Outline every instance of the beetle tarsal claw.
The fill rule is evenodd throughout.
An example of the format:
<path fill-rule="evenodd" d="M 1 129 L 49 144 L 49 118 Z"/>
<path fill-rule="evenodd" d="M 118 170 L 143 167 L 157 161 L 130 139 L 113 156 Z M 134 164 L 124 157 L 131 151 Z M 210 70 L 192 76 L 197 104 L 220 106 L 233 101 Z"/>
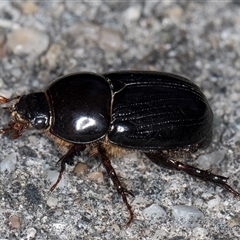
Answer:
<path fill-rule="evenodd" d="M 57 181 L 51 186 L 50 191 L 51 192 L 55 189 L 61 180 L 62 179 L 63 171 L 60 171 Z"/>
<path fill-rule="evenodd" d="M 211 169 L 205 170 L 203 170 L 199 168 L 194 167 L 184 163 L 182 163 L 169 157 L 168 155 L 160 153 L 145 153 L 151 161 L 161 166 L 162 164 L 173 169 L 180 170 L 185 172 L 204 181 L 212 182 L 217 184 L 221 186 L 233 194 L 237 197 L 240 198 L 240 193 L 234 190 L 231 186 L 227 184 L 228 177 L 226 177 L 214 174 L 209 170 Z"/>

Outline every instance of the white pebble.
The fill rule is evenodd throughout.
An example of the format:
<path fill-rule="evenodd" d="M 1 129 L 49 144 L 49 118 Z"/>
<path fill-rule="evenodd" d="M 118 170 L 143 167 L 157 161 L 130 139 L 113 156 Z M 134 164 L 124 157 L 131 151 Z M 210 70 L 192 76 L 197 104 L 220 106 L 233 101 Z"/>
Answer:
<path fill-rule="evenodd" d="M 208 232 L 207 229 L 199 227 L 195 227 L 192 232 L 192 236 L 193 238 L 191 239 L 207 239 Z"/>
<path fill-rule="evenodd" d="M 202 212 L 195 207 L 191 206 L 181 205 L 176 205 L 178 206 L 173 206 L 173 209 L 172 213 L 175 220 L 177 222 L 181 223 L 182 225 L 189 226 L 196 226 L 198 225 L 197 222 L 202 219 L 204 218 L 204 216 Z"/>
<path fill-rule="evenodd" d="M 47 205 L 52 208 L 53 208 L 57 205 L 58 201 L 58 199 L 50 196 L 47 200 Z"/>
<path fill-rule="evenodd" d="M 125 18 L 123 19 L 130 22 L 131 21 L 136 21 L 140 18 L 141 14 L 142 6 L 140 4 L 136 4 L 130 7 L 126 10 L 125 10 L 123 18 Z"/>
<path fill-rule="evenodd" d="M 13 151 L 13 153 L 11 153 L 5 157 L 3 161 L 0 162 L 0 171 L 5 172 L 3 171 L 8 171 L 9 173 L 15 170 L 16 162 L 17 160 L 16 155 Z"/>
<path fill-rule="evenodd" d="M 111 227 L 111 230 L 116 233 L 119 233 L 120 232 L 120 228 L 118 224 L 114 223 Z"/>
<path fill-rule="evenodd" d="M 200 167 L 201 165 L 203 169 L 209 169 L 213 166 L 215 166 L 223 160 L 225 156 L 226 152 L 226 150 L 224 149 L 222 150 L 216 151 L 209 154 L 205 154 L 200 156 L 199 157 L 196 161 L 199 165 Z"/>
<path fill-rule="evenodd" d="M 40 141 L 39 140 L 36 136 L 32 135 L 28 137 L 29 142 L 33 145 L 38 145 L 36 144 Z"/>
<path fill-rule="evenodd" d="M 215 196 L 213 196 L 215 197 L 209 200 L 208 201 L 208 205 L 209 209 L 218 208 L 219 208 L 220 202 L 221 202 L 221 198 L 217 195 Z"/>
<path fill-rule="evenodd" d="M 30 239 L 28 240 L 35 238 L 37 232 L 35 228 L 28 228 L 27 231 L 27 239 Z"/>
<path fill-rule="evenodd" d="M 156 204 L 152 204 L 152 205 L 144 209 L 143 212 L 144 217 L 150 221 L 151 223 L 152 224 L 153 224 L 159 221 L 159 219 L 164 218 L 166 217 L 166 213 L 164 209 L 158 205 Z"/>

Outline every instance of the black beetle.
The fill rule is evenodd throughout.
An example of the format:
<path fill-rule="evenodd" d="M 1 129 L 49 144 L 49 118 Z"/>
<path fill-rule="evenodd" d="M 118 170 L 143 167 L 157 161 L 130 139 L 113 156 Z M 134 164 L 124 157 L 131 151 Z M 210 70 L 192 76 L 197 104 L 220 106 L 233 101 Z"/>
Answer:
<path fill-rule="evenodd" d="M 43 130 L 66 145 L 69 150 L 60 160 L 61 168 L 57 182 L 52 186 L 51 191 L 57 186 L 65 169 L 65 163 L 73 165 L 73 158 L 79 151 L 83 151 L 89 144 L 92 148 L 92 152 L 98 156 L 116 187 L 130 213 L 129 225 L 133 219 L 133 212 L 127 198 L 127 194 L 131 194 L 121 184 L 108 158 L 124 149 L 141 150 L 150 159 L 157 164 L 184 171 L 205 181 L 211 181 L 221 185 L 238 197 L 240 197 L 240 193 L 232 189 L 227 183 L 228 178 L 213 174 L 208 170 L 202 170 L 177 161 L 174 157 L 191 153 L 208 145 L 212 139 L 213 113 L 206 98 L 199 88 L 189 80 L 173 74 L 158 72 L 130 71 L 119 71 L 100 75 L 86 72 L 67 75 L 60 78 L 51 83 L 44 92 L 33 93 L 8 99 L 0 95 L 0 103 L 4 104 L 15 99 L 17 101 L 10 107 L 5 107 L 13 114 L 7 128 L 1 129 L 2 133 L 11 132 L 14 139 L 19 137 L 27 128 L 32 127 Z"/>

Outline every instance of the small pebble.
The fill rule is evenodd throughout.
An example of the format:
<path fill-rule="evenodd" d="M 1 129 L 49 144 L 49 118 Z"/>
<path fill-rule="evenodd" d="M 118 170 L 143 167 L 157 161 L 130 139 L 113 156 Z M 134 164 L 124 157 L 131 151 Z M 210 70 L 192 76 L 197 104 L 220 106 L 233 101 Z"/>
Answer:
<path fill-rule="evenodd" d="M 88 168 L 87 164 L 83 163 L 79 162 L 81 163 L 78 163 L 75 167 L 73 171 L 75 175 L 76 174 L 78 176 L 83 175 L 87 172 Z"/>
<path fill-rule="evenodd" d="M 116 223 L 112 225 L 111 228 L 113 232 L 118 233 L 120 232 L 120 228 L 118 224 L 116 224 Z"/>
<path fill-rule="evenodd" d="M 170 19 L 171 17 L 171 20 L 174 20 L 175 17 L 176 20 L 180 20 L 178 19 L 181 18 L 184 12 L 180 6 L 176 6 L 172 7 L 166 10 L 166 17 L 167 15 Z"/>
<path fill-rule="evenodd" d="M 199 166 L 203 166 L 205 170 L 206 169 L 209 169 L 214 166 L 215 166 L 223 160 L 226 154 L 226 150 L 225 149 L 217 151 L 216 151 L 209 154 L 200 155 L 196 161 L 197 162 Z"/>
<path fill-rule="evenodd" d="M 58 203 L 58 199 L 50 196 L 47 200 L 47 205 L 52 208 L 56 207 L 57 203 Z"/>
<path fill-rule="evenodd" d="M 116 51 L 120 51 L 122 48 L 122 38 L 120 32 L 116 31 L 112 29 L 102 28 L 100 32 L 100 36 L 99 43 L 100 48 L 101 48 L 106 51 L 112 50 Z"/>
<path fill-rule="evenodd" d="M 28 138 L 29 142 L 33 145 L 37 145 L 39 142 L 39 140 L 36 136 L 32 135 L 30 136 L 28 136 Z"/>
<path fill-rule="evenodd" d="M 213 199 L 208 200 L 208 205 L 209 209 L 218 209 L 221 201 L 221 198 L 217 195 L 212 198 Z"/>
<path fill-rule="evenodd" d="M 27 239 L 29 240 L 35 238 L 37 232 L 35 228 L 28 228 L 26 232 L 27 232 Z"/>
<path fill-rule="evenodd" d="M 17 55 L 21 55 L 24 54 L 29 55 L 33 58 L 35 58 L 44 52 L 47 48 L 49 44 L 49 39 L 48 35 L 42 32 L 40 32 L 34 29 L 28 28 L 22 28 L 14 30 L 7 36 L 6 46 L 8 50 L 8 51 L 12 52 Z"/>
<path fill-rule="evenodd" d="M 124 19 L 125 21 L 129 21 L 129 22 L 133 21 L 137 21 L 140 17 L 141 16 L 142 6 L 140 4 L 136 4 L 134 5 L 133 5 L 126 9 L 124 13 L 123 12 Z"/>
<path fill-rule="evenodd" d="M 143 210 L 143 214 L 146 219 L 150 220 L 151 224 L 153 224 L 159 221 L 159 219 L 164 218 L 166 218 L 166 213 L 164 209 L 158 205 L 156 204 L 152 204 L 152 205 L 148 207 Z"/>
<path fill-rule="evenodd" d="M 11 153 L 4 158 L 0 163 L 0 171 L 5 172 L 3 171 L 8 171 L 9 173 L 14 171 L 16 167 L 17 157 L 16 158 L 16 153 L 13 152 Z"/>
<path fill-rule="evenodd" d="M 20 221 L 19 217 L 14 215 L 15 216 L 11 216 L 9 220 L 9 225 L 11 228 L 15 228 L 19 229 L 20 227 Z"/>
<path fill-rule="evenodd" d="M 47 216 L 43 216 L 41 220 L 41 223 L 46 224 L 48 219 L 48 217 Z"/>
<path fill-rule="evenodd" d="M 173 206 L 172 214 L 176 222 L 180 223 L 185 226 L 190 226 L 195 227 L 193 226 L 198 226 L 198 221 L 205 218 L 202 212 L 198 209 L 196 207 L 183 205 L 176 205 L 178 206 Z"/>
<path fill-rule="evenodd" d="M 29 15 L 33 14 L 37 11 L 37 7 L 34 2 L 30 1 L 26 1 L 22 3 L 21 8 L 22 12 L 25 14 Z"/>
<path fill-rule="evenodd" d="M 103 183 L 104 181 L 103 177 L 103 173 L 101 172 L 92 172 L 88 174 L 88 178 L 94 181 L 97 181 L 99 183 Z"/>
<path fill-rule="evenodd" d="M 207 239 L 208 231 L 204 228 L 199 227 L 195 227 L 192 232 L 192 235 L 193 239 L 200 239 L 198 240 L 203 239 Z"/>

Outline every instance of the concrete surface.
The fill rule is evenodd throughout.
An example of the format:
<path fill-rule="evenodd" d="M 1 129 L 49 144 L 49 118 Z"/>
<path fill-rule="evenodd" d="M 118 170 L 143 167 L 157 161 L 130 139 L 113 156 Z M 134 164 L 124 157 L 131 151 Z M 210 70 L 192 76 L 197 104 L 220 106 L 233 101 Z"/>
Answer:
<path fill-rule="evenodd" d="M 174 1 L 106 2 L 97 1 L 85 2 L 66 1 L 32 2 L 12 2 L 0 1 L 0 95 L 9 96 L 42 90 L 54 79 L 67 73 L 79 71 L 103 72 L 128 69 L 165 71 L 183 75 L 199 85 L 209 100 L 215 116 L 213 142 L 208 148 L 197 153 L 195 158 L 182 160 L 205 169 L 211 168 L 216 173 L 230 177 L 229 184 L 240 192 L 240 55 L 240 6 L 238 2 L 218 1 L 184 2 L 178 3 Z M 125 206 L 97 160 L 86 155 L 76 158 L 76 162 L 84 162 L 84 170 L 80 170 L 80 177 L 73 173 L 73 167 L 67 167 L 63 180 L 55 191 L 50 194 L 49 189 L 57 176 L 59 167 L 55 165 L 63 154 L 57 146 L 42 133 L 35 130 L 29 130 L 18 139 L 13 141 L 5 136 L 1 136 L 0 151 L 0 239 L 132 239 L 170 239 L 174 240 L 201 239 L 240 239 L 240 200 L 220 187 L 205 183 L 186 174 L 157 167 L 146 158 L 139 153 L 133 153 L 113 160 L 112 164 L 128 188 L 134 193 L 134 197 L 129 197 L 135 216 L 133 223 L 126 229 L 128 214 Z M 1 125 L 7 124 L 9 117 L 5 110 L 0 110 Z"/>

